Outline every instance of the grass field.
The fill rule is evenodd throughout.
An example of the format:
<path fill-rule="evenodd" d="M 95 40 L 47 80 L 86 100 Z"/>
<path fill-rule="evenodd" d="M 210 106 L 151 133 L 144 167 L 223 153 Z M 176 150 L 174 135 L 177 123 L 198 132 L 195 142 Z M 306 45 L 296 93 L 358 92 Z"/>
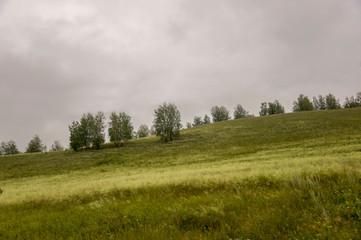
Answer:
<path fill-rule="evenodd" d="M 3 191 L 0 197 L 0 239 L 361 239 L 361 108 L 330 111 L 302 112 L 228 121 L 182 130 L 180 138 L 170 143 L 161 143 L 155 136 L 130 141 L 120 148 L 111 148 L 109 143 L 101 150 L 68 151 L 8 156 L 0 156 L 0 187 Z"/>

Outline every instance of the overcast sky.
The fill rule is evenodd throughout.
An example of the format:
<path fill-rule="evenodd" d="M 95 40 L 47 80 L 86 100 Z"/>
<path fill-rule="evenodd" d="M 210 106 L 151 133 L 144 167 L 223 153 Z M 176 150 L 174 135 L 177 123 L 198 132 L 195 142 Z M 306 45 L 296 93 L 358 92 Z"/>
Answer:
<path fill-rule="evenodd" d="M 310 97 L 321 94 L 333 93 L 343 103 L 345 98 L 361 90 L 361 1 L 319 0 L 276 1 L 240 0 L 65 0 L 0 0 L 0 141 L 15 140 L 20 151 L 24 151 L 29 140 L 37 133 L 49 147 L 55 140 L 60 139 L 64 146 L 68 146 L 68 125 L 74 120 L 79 120 L 82 113 L 102 111 L 107 115 L 112 111 L 124 111 L 130 115 L 136 128 L 142 123 L 152 125 L 154 109 L 163 102 L 174 102 L 181 112 L 183 125 L 187 121 L 191 122 L 195 115 L 209 114 L 209 109 L 215 105 L 225 105 L 232 113 L 236 104 L 241 104 L 253 114 L 258 115 L 261 102 L 278 99 L 288 112 L 292 110 L 292 103 L 301 92 Z"/>

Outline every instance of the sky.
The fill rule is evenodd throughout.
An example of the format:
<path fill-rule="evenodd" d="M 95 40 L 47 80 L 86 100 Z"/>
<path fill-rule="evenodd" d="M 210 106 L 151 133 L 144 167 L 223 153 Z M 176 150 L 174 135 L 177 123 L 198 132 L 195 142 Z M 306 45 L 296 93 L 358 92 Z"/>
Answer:
<path fill-rule="evenodd" d="M 240 104 L 257 117 L 262 102 L 271 102 L 277 99 L 285 108 L 287 112 L 291 112 L 293 102 L 301 93 L 310 97 L 332 93 L 343 103 L 346 96 L 352 96 L 361 90 L 361 2 L 357 0 L 342 1 L 336 0 L 276 0 L 272 1 L 248 0 L 82 0 L 0 0 L 0 141 L 15 140 L 20 151 L 24 151 L 31 138 L 37 133 L 48 147 L 57 139 L 68 148 L 69 126 L 73 120 L 79 120 L 83 113 L 103 111 L 107 117 L 112 111 L 129 113 L 136 130 L 140 124 L 152 125 L 154 109 L 164 102 L 174 103 L 181 112 L 182 123 L 192 122 L 194 116 L 210 115 L 210 108 L 215 105 L 226 105 L 232 115 L 235 105 Z"/>

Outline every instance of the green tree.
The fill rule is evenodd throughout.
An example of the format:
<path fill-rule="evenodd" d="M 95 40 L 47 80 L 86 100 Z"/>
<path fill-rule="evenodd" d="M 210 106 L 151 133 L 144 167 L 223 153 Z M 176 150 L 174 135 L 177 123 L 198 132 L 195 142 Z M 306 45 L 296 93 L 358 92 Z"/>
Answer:
<path fill-rule="evenodd" d="M 103 112 L 99 112 L 94 116 L 92 116 L 91 121 L 89 124 L 90 127 L 89 131 L 90 135 L 90 141 L 92 145 L 93 146 L 97 149 L 100 149 L 101 143 L 102 145 L 105 141 L 105 132 L 104 134 L 105 126 L 105 117 Z"/>
<path fill-rule="evenodd" d="M 60 151 L 64 150 L 64 148 L 60 142 L 60 140 L 57 140 L 51 145 L 51 149 L 49 150 L 54 151 Z"/>
<path fill-rule="evenodd" d="M 248 111 L 245 110 L 242 105 L 238 104 L 237 105 L 234 110 L 234 119 L 246 118 L 251 116 Z"/>
<path fill-rule="evenodd" d="M 137 137 L 139 138 L 148 137 L 149 135 L 150 130 L 149 129 L 147 125 L 143 124 L 142 123 L 139 127 L 138 131 L 137 132 Z"/>
<path fill-rule="evenodd" d="M 260 116 L 266 116 L 268 113 L 267 107 L 267 103 L 266 102 L 262 102 L 261 105 L 260 109 L 261 107 L 261 109 L 259 113 Z"/>
<path fill-rule="evenodd" d="M 108 134 L 110 138 L 110 141 L 114 142 L 115 146 L 120 146 L 121 141 L 125 141 L 131 139 L 132 139 L 133 126 L 131 122 L 131 117 L 125 113 L 123 112 L 122 112 L 118 114 L 114 112 L 112 112 L 110 118 L 109 126 L 108 130 Z"/>
<path fill-rule="evenodd" d="M 313 109 L 316 110 L 326 110 L 327 108 L 326 102 L 325 98 L 321 95 L 319 95 L 318 98 L 314 97 L 313 98 Z"/>
<path fill-rule="evenodd" d="M 356 95 L 356 97 L 352 96 L 350 98 L 346 97 L 344 105 L 344 108 L 348 108 L 361 107 L 361 92 L 358 92 Z"/>
<path fill-rule="evenodd" d="M 69 139 L 70 141 L 70 146 L 73 150 L 77 151 L 79 148 L 84 147 L 89 148 L 90 146 L 94 147 L 99 150 L 101 144 L 105 142 L 105 136 L 104 132 L 105 128 L 105 117 L 103 112 L 99 112 L 95 115 L 89 113 L 83 114 L 79 122 L 74 120 L 69 127 L 70 135 Z"/>
<path fill-rule="evenodd" d="M 28 144 L 26 151 L 26 153 L 28 153 L 41 152 L 46 151 L 46 147 L 42 142 L 42 141 L 38 135 L 35 135 L 30 141 Z"/>
<path fill-rule="evenodd" d="M 206 114 L 203 119 L 203 124 L 210 124 L 211 123 L 210 118 L 207 114 Z"/>
<path fill-rule="evenodd" d="M 87 114 L 83 114 L 80 121 L 79 131 L 80 131 L 81 138 L 83 142 L 82 146 L 84 146 L 88 149 L 91 145 L 92 129 L 94 121 L 94 116 L 90 113 L 85 113 Z"/>
<path fill-rule="evenodd" d="M 213 106 L 211 109 L 211 113 L 213 122 L 217 122 L 229 120 L 231 117 L 229 115 L 229 111 L 223 106 Z"/>
<path fill-rule="evenodd" d="M 15 141 L 11 140 L 7 142 L 1 142 L 0 147 L 0 155 L 11 155 L 20 153 L 16 145 Z"/>
<path fill-rule="evenodd" d="M 261 103 L 261 111 L 259 112 L 260 116 L 263 116 L 277 114 L 285 113 L 285 111 L 284 107 L 280 104 L 278 100 L 273 101 L 275 102 L 270 102 L 266 103 L 266 102 Z"/>
<path fill-rule="evenodd" d="M 280 104 L 278 100 L 276 100 L 272 103 L 270 102 L 268 103 L 267 114 L 269 115 L 285 113 L 285 111 L 284 107 Z"/>
<path fill-rule="evenodd" d="M 303 111 L 312 111 L 313 109 L 313 105 L 307 96 L 305 96 L 302 94 L 300 94 L 297 100 L 298 101 L 294 101 L 293 106 L 293 110 L 294 112 Z"/>
<path fill-rule="evenodd" d="M 84 143 L 81 128 L 80 123 L 77 121 L 73 121 L 71 126 L 70 124 L 69 127 L 70 135 L 69 139 L 70 143 L 70 147 L 75 151 L 84 146 Z"/>
<path fill-rule="evenodd" d="M 199 126 L 204 124 L 204 123 L 201 117 L 197 116 L 195 116 L 193 122 L 192 126 L 194 127 Z"/>
<path fill-rule="evenodd" d="M 186 122 L 186 126 L 187 130 L 188 128 L 192 128 L 192 123 L 188 122 Z"/>
<path fill-rule="evenodd" d="M 327 94 L 325 98 L 327 109 L 328 110 L 335 109 L 339 109 L 341 107 L 339 103 L 339 101 L 334 95 L 330 94 L 328 94 L 328 96 Z"/>
<path fill-rule="evenodd" d="M 174 140 L 174 137 L 179 136 L 179 131 L 182 127 L 181 122 L 181 116 L 179 111 L 175 105 L 170 103 L 169 104 L 165 103 L 161 104 L 158 108 L 154 110 L 154 121 L 153 121 L 155 129 L 155 134 L 159 137 L 160 137 L 162 141 L 166 142 Z"/>
<path fill-rule="evenodd" d="M 156 134 L 155 132 L 155 128 L 153 124 L 150 129 L 150 136 L 152 136 Z"/>

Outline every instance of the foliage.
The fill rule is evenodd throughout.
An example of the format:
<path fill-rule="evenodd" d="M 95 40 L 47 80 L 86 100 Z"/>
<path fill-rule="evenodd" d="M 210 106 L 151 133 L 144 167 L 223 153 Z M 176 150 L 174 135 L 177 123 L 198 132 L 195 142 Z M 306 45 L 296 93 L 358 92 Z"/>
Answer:
<path fill-rule="evenodd" d="M 261 107 L 261 109 L 259 113 L 260 116 L 266 116 L 268 113 L 267 107 L 267 103 L 266 102 L 262 102 L 261 105 L 260 109 Z"/>
<path fill-rule="evenodd" d="M 204 124 L 204 123 L 201 117 L 199 116 L 195 116 L 193 122 L 192 126 L 194 127 L 199 126 Z"/>
<path fill-rule="evenodd" d="M 231 117 L 229 115 L 229 111 L 223 106 L 213 106 L 211 109 L 211 113 L 213 122 L 217 122 L 229 120 Z"/>
<path fill-rule="evenodd" d="M 341 108 L 339 101 L 333 94 L 329 94 L 324 97 L 321 95 L 318 96 L 318 98 L 313 97 L 313 105 L 315 110 L 328 110 L 337 109 Z"/>
<path fill-rule="evenodd" d="M 156 134 L 155 132 L 155 128 L 153 124 L 150 129 L 150 136 L 152 136 Z"/>
<path fill-rule="evenodd" d="M 70 147 L 75 151 L 76 151 L 83 146 L 84 143 L 81 129 L 80 124 L 79 122 L 75 121 L 74 120 L 70 126 L 69 124 L 70 137 L 69 135 Z"/>
<path fill-rule="evenodd" d="M 210 117 L 206 114 L 203 119 L 203 124 L 207 124 L 211 123 L 210 118 Z"/>
<path fill-rule="evenodd" d="M 188 128 L 192 128 L 192 123 L 188 122 L 186 122 L 186 126 L 187 130 Z"/>
<path fill-rule="evenodd" d="M 294 112 L 305 111 L 312 111 L 313 109 L 313 105 L 307 96 L 305 96 L 302 94 L 300 94 L 297 100 L 298 101 L 294 101 L 293 106 L 293 110 Z"/>
<path fill-rule="evenodd" d="M 99 112 L 95 115 L 91 114 L 92 113 L 83 114 L 81 118 L 80 122 L 74 120 L 69 127 L 70 135 L 69 139 L 71 148 L 76 151 L 80 148 L 84 147 L 88 148 L 92 146 L 99 150 L 101 144 L 105 142 L 105 136 L 104 132 L 105 128 L 105 117 L 103 112 Z"/>
<path fill-rule="evenodd" d="M 56 140 L 51 146 L 51 151 L 60 151 L 64 150 L 64 148 L 60 142 L 60 140 Z"/>
<path fill-rule="evenodd" d="M 358 92 L 356 95 L 356 97 L 352 96 L 350 98 L 346 97 L 344 105 L 344 108 L 348 108 L 361 107 L 361 92 Z"/>
<path fill-rule="evenodd" d="M 328 96 L 327 94 L 325 98 L 327 109 L 328 110 L 337 109 L 341 108 L 339 102 L 339 101 L 334 95 L 330 94 L 328 94 Z"/>
<path fill-rule="evenodd" d="M 234 110 L 234 119 L 246 118 L 251 116 L 248 111 L 245 110 L 242 106 L 243 105 L 238 104 L 237 105 Z"/>
<path fill-rule="evenodd" d="M 122 112 L 118 114 L 114 112 L 112 112 L 110 116 L 109 128 L 108 129 L 108 134 L 110 138 L 110 141 L 114 142 L 115 146 L 120 146 L 120 142 L 122 141 L 126 141 L 132 139 L 133 126 L 131 122 L 131 117 L 127 114 L 124 112 Z"/>
<path fill-rule="evenodd" d="M 179 111 L 175 105 L 170 103 L 169 104 L 165 103 L 161 104 L 158 108 L 154 110 L 154 121 L 153 121 L 155 129 L 155 132 L 158 137 L 161 137 L 161 140 L 165 142 L 171 141 L 175 138 L 174 137 L 179 135 L 179 131 L 182 127 L 181 122 L 181 116 Z"/>
<path fill-rule="evenodd" d="M 46 151 L 46 147 L 42 142 L 42 141 L 38 135 L 35 135 L 30 141 L 28 144 L 26 151 L 26 153 L 30 153 L 41 152 Z"/>
<path fill-rule="evenodd" d="M 79 128 L 80 134 L 82 141 L 83 141 L 82 146 L 86 146 L 84 147 L 89 148 L 91 145 L 91 135 L 94 119 L 94 115 L 90 113 L 85 113 L 87 114 L 83 114 L 80 120 L 80 124 Z"/>
<path fill-rule="evenodd" d="M 313 98 L 313 106 L 314 110 L 326 110 L 327 108 L 326 102 L 324 97 L 321 95 L 319 95 L 318 98 L 314 97 Z"/>
<path fill-rule="evenodd" d="M 285 113 L 285 111 L 284 107 L 280 104 L 278 100 L 273 101 L 275 102 L 270 102 L 266 103 L 266 102 L 261 103 L 261 111 L 259 112 L 260 116 L 263 116 L 277 114 Z"/>
<path fill-rule="evenodd" d="M 104 132 L 105 128 L 105 117 L 103 112 L 99 112 L 94 116 L 93 115 L 92 120 L 89 125 L 90 125 L 90 141 L 92 145 L 93 146 L 97 149 L 100 149 L 101 144 L 105 142 L 105 136 Z"/>
<path fill-rule="evenodd" d="M 285 113 L 285 111 L 284 107 L 280 104 L 278 100 L 276 100 L 272 103 L 268 102 L 268 110 L 267 108 L 268 115 L 278 114 Z"/>
<path fill-rule="evenodd" d="M 149 129 L 147 125 L 143 124 L 142 123 L 139 127 L 137 134 L 138 139 L 139 138 L 148 137 L 149 135 L 150 130 Z"/>
<path fill-rule="evenodd" d="M 16 154 L 20 153 L 16 145 L 15 141 L 11 140 L 7 142 L 1 142 L 0 147 L 0 155 L 9 155 Z"/>

